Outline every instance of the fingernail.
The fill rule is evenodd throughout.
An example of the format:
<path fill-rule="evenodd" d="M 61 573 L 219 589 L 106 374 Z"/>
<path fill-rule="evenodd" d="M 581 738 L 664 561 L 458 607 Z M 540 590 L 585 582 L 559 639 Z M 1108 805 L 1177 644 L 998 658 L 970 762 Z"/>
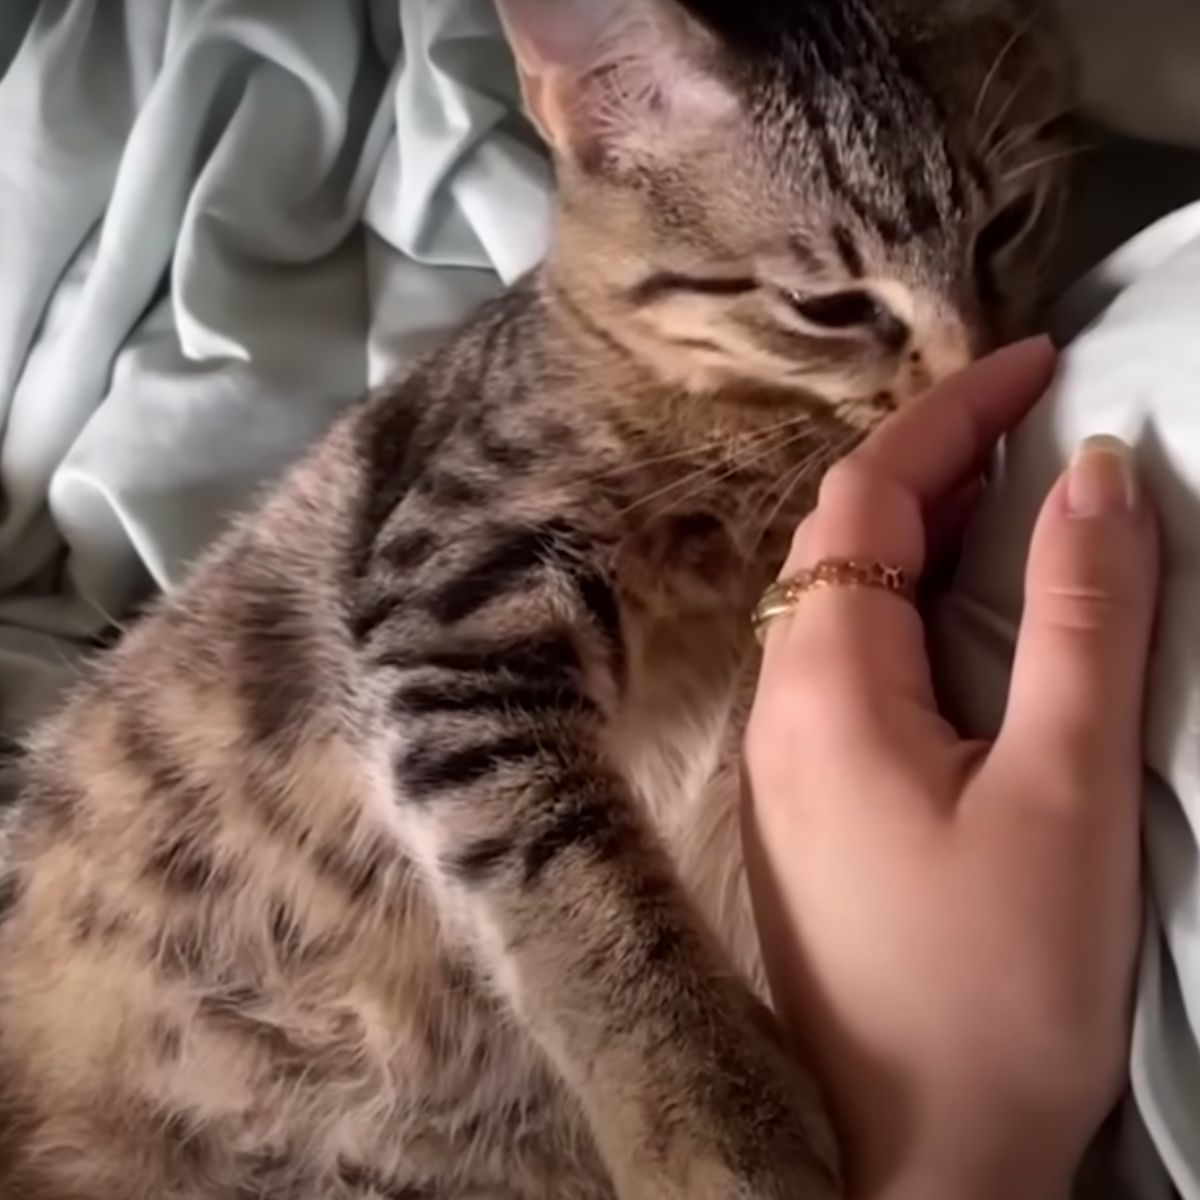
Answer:
<path fill-rule="evenodd" d="M 1085 518 L 1105 517 L 1134 511 L 1139 503 L 1140 490 L 1131 446 L 1118 438 L 1106 434 L 1087 438 L 1080 446 L 1070 466 L 1067 487 L 1067 508 L 1073 516 Z"/>

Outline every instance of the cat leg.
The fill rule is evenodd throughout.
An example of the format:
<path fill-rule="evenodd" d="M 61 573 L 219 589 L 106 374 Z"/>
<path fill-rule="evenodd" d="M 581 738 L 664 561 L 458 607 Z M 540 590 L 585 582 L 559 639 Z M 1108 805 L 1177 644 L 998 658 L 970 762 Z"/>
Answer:
<path fill-rule="evenodd" d="M 831 1142 L 814 1089 L 774 1041 L 766 1012 L 726 963 L 686 900 L 669 864 L 622 779 L 595 748 L 594 711 L 580 696 L 573 705 L 571 678 L 534 670 L 522 681 L 519 654 L 469 666 L 469 656 L 440 660 L 438 687 L 406 675 L 391 687 L 391 711 L 405 715 L 395 748 L 396 812 L 402 835 L 423 867 L 446 917 L 473 949 L 479 968 L 512 1007 L 580 1103 L 621 1200 L 822 1200 L 837 1194 Z M 481 693 L 478 679 L 492 671 L 490 682 Z M 441 707 L 437 722 L 421 717 Z"/>

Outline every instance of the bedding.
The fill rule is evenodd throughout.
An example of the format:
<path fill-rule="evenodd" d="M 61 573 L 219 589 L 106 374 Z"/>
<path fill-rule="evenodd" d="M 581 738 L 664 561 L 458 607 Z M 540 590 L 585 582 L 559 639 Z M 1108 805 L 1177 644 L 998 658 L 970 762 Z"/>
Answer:
<path fill-rule="evenodd" d="M 969 539 L 957 583 L 944 608 L 938 631 L 939 659 L 955 668 L 942 672 L 944 688 L 963 727 L 982 736 L 998 729 L 1021 606 L 1023 571 L 1032 528 L 1043 497 L 1081 439 L 1096 433 L 1117 434 L 1137 446 L 1143 472 L 1162 519 L 1166 557 L 1161 616 L 1149 687 L 1148 760 L 1144 837 L 1150 892 L 1132 1059 L 1136 1110 L 1184 1200 L 1200 1197 L 1200 384 L 1200 204 L 1192 204 L 1142 233 L 1067 293 L 1059 307 L 1059 339 L 1069 343 L 1052 392 L 1007 444 Z M 1134 1195 L 1162 1194 L 1154 1163 L 1141 1155 L 1133 1171 Z M 1141 1134 L 1127 1124 L 1128 1150 Z"/>
<path fill-rule="evenodd" d="M 479 0 L 350 0 L 277 6 L 263 0 L 4 0 L 0 13 L 0 161 L 0 730 L 12 737 L 50 704 L 94 642 L 146 595 L 172 585 L 219 528 L 348 404 L 538 260 L 545 242 L 550 168 L 516 112 L 516 88 L 495 12 Z"/>
<path fill-rule="evenodd" d="M 518 112 L 513 71 L 489 0 L 138 0 L 4 0 L 0 13 L 0 741 L 16 737 L 54 702 L 85 656 L 156 590 L 172 587 L 223 524 L 365 388 L 400 368 L 487 297 L 539 261 L 547 234 L 550 169 Z M 1082 50 L 1084 87 L 1095 113 L 1124 133 L 1079 163 L 1083 180 L 1061 263 L 1064 279 L 1122 247 L 1062 300 L 1057 320 L 1071 346 L 1058 387 L 1009 447 L 937 635 L 957 666 L 947 685 L 964 722 L 986 731 L 1002 705 L 1028 527 L 1047 482 L 1079 436 L 1106 429 L 1137 440 L 1165 515 L 1169 553 L 1163 631 L 1153 679 L 1146 843 L 1152 889 L 1133 1058 L 1134 1096 L 1097 1195 L 1121 1183 L 1136 1200 L 1159 1200 L 1174 1185 L 1187 1200 L 1200 1200 L 1200 863 L 1200 498 L 1196 324 L 1200 311 L 1200 183 L 1200 17 L 1192 0 L 1058 0 Z M 1171 209 L 1173 217 L 1124 242 Z"/>

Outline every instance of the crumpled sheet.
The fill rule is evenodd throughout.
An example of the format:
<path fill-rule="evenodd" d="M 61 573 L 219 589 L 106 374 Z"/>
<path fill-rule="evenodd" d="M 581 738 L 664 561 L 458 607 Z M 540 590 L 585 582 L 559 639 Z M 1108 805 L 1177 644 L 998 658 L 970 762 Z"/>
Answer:
<path fill-rule="evenodd" d="M 191 559 L 341 408 L 464 317 L 476 303 L 530 268 L 544 252 L 551 176 L 545 157 L 517 113 L 517 89 L 495 12 L 488 0 L 69 0 L 3 0 L 0 17 L 0 732 L 12 736 L 44 709 L 75 672 L 79 655 L 154 588 L 175 584 Z"/>
<path fill-rule="evenodd" d="M 147 594 L 176 584 L 194 555 L 351 400 L 396 369 L 542 256 L 548 223 L 549 166 L 516 113 L 516 86 L 490 0 L 4 0 L 0 5 L 0 737 L 18 734 L 74 678 L 80 658 Z M 1068 354 L 1062 385 L 1011 445 L 942 626 L 961 714 L 979 730 L 994 724 L 1004 694 L 1028 526 L 1047 482 L 1078 436 L 1104 428 L 1139 438 L 1167 520 L 1169 567 L 1163 635 L 1155 666 L 1147 845 L 1153 891 L 1134 1051 L 1134 1088 L 1156 1155 L 1137 1121 L 1126 1126 L 1124 1173 L 1137 1200 L 1167 1196 L 1160 1157 L 1186 1200 L 1200 1200 L 1200 863 L 1200 591 L 1200 438 L 1196 326 L 1200 305 L 1200 209 L 1192 209 L 1134 241 L 1063 305 L 1062 321 L 1073 330 L 1111 308 Z M 1084 83 L 1096 109 L 1128 132 L 1200 146 L 1200 18 L 1194 0 L 1059 0 L 1085 51 Z M 1085 217 L 1122 208 L 1131 179 L 1173 184 L 1172 203 L 1200 194 L 1176 161 L 1132 157 L 1084 189 Z"/>
<path fill-rule="evenodd" d="M 1144 846 L 1150 890 L 1132 1058 L 1132 1076 L 1137 1108 L 1169 1177 L 1184 1200 L 1200 1200 L 1200 337 L 1200 208 L 1200 202 L 1167 217 L 1124 246 L 1065 296 L 1059 306 L 1059 334 L 1068 344 L 1052 391 L 1005 446 L 989 493 L 973 527 L 956 586 L 940 615 L 936 643 L 947 695 L 965 729 L 984 736 L 999 729 L 1022 602 L 1023 571 L 1033 527 L 1043 499 L 1080 440 L 1095 433 L 1116 433 L 1137 447 L 1144 477 L 1162 520 L 1165 548 L 1165 587 L 1149 686 Z M 1132 1195 L 1147 1200 L 1169 1194 L 1137 1126 L 1129 1121 L 1117 1161 Z"/>

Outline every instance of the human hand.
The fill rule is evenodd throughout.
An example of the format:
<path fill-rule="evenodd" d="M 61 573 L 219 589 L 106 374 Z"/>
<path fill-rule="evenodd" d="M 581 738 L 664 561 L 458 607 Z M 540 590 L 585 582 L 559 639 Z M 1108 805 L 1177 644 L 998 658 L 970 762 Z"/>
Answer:
<path fill-rule="evenodd" d="M 1088 444 L 1047 499 L 1034 537 L 1026 582 L 1026 603 L 1005 721 L 994 745 L 963 741 L 937 711 L 920 615 L 905 599 L 886 592 L 837 588 L 807 593 L 794 612 L 770 625 L 760 686 L 747 737 L 746 853 L 766 959 L 780 1014 L 827 1089 L 855 1197 L 969 1198 L 1065 1196 L 1088 1142 L 1121 1092 L 1126 1070 L 1133 973 L 1140 931 L 1139 822 L 1142 699 L 1158 569 L 1155 527 L 1119 443 Z M 826 558 L 876 560 L 901 566 L 915 579 L 926 565 L 927 536 L 961 505 L 999 436 L 1022 417 L 1050 382 L 1054 359 L 1048 343 L 1039 340 L 1002 351 L 895 417 L 827 476 L 816 510 L 798 532 L 785 575 Z"/>

